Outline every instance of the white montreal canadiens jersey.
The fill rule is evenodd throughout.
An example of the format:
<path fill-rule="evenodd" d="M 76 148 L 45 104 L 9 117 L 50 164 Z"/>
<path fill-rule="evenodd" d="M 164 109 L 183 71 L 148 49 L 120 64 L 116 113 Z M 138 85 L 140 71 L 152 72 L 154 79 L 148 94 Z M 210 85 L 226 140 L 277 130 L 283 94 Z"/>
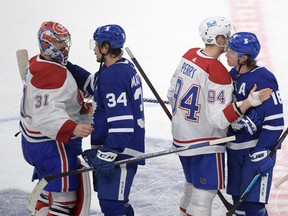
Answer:
<path fill-rule="evenodd" d="M 233 88 L 232 80 L 229 73 L 219 60 L 207 56 L 198 48 L 193 48 L 184 54 L 178 67 L 171 81 L 167 96 L 172 106 L 172 111 L 173 115 L 172 122 L 172 128 L 173 142 L 175 146 L 183 146 L 192 145 L 198 142 L 216 139 L 226 137 L 227 132 L 227 128 L 232 121 L 238 117 L 235 112 L 231 103 Z M 208 146 L 178 153 L 180 155 L 192 155 L 213 153 L 225 151 L 225 144 L 222 145 Z"/>
<path fill-rule="evenodd" d="M 61 142 L 68 143 L 69 142 L 75 128 L 80 119 L 80 111 L 83 100 L 82 93 L 78 90 L 77 85 L 73 77 L 65 67 L 55 62 L 44 60 L 39 55 L 31 58 L 29 62 L 29 66 L 23 81 L 24 86 L 23 91 L 23 95 L 21 105 L 21 115 L 20 128 L 23 136 L 30 142 L 40 142 L 52 140 L 56 140 Z"/>

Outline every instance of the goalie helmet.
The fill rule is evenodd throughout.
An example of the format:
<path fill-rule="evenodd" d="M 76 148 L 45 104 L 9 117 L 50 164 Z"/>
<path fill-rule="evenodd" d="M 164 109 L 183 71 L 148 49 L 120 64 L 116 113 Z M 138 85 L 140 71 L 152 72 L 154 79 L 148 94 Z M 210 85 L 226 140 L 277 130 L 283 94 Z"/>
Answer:
<path fill-rule="evenodd" d="M 199 32 L 200 36 L 205 44 L 215 44 L 217 45 L 216 41 L 216 37 L 219 35 L 223 35 L 226 39 L 227 38 L 230 36 L 231 31 L 233 28 L 233 27 L 229 20 L 228 20 L 224 17 L 218 16 L 214 16 L 212 17 L 208 17 L 206 18 L 200 23 L 199 28 Z"/>
<path fill-rule="evenodd" d="M 258 39 L 256 35 L 252 33 L 248 32 L 239 32 L 234 34 L 229 38 L 228 43 L 228 47 L 232 50 L 238 53 L 238 57 L 239 61 L 241 59 L 243 55 L 248 55 L 250 56 L 250 60 L 254 60 L 258 55 L 260 51 L 261 47 Z"/>
<path fill-rule="evenodd" d="M 126 35 L 122 27 L 118 25 L 112 24 L 110 25 L 108 25 L 102 26 L 96 29 L 93 36 L 94 41 L 95 41 L 99 44 L 100 48 L 104 42 L 108 42 L 110 45 L 111 49 L 123 48 L 121 47 L 123 47 L 126 40 Z"/>
<path fill-rule="evenodd" d="M 43 22 L 38 32 L 38 37 L 40 52 L 50 57 L 56 62 L 57 62 L 63 65 L 66 65 L 71 44 L 71 37 L 69 32 L 65 27 L 60 24 L 56 22 L 48 21 L 50 22 Z"/>

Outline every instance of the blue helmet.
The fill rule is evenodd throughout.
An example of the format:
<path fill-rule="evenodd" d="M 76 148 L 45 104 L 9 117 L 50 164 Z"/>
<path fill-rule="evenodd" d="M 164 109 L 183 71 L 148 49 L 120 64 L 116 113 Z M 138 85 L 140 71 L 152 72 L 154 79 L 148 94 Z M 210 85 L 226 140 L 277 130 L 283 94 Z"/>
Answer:
<path fill-rule="evenodd" d="M 118 25 L 112 24 L 110 25 L 108 25 L 102 26 L 96 29 L 95 33 L 94 31 L 93 39 L 101 46 L 102 46 L 103 42 L 109 42 L 111 49 L 113 49 L 122 48 L 126 40 L 126 36 L 124 31 L 122 27 Z"/>
<path fill-rule="evenodd" d="M 248 32 L 238 32 L 229 37 L 228 43 L 228 47 L 232 50 L 238 53 L 240 58 L 244 55 L 248 55 L 250 56 L 250 60 L 254 60 L 258 55 L 261 47 L 259 42 L 258 39 L 255 34 Z"/>

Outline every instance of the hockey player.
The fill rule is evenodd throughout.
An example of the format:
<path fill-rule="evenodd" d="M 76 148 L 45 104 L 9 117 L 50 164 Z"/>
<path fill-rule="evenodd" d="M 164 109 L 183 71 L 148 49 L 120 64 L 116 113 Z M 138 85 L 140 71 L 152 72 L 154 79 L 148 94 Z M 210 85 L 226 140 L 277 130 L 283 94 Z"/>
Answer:
<path fill-rule="evenodd" d="M 192 48 L 185 53 L 182 58 L 171 81 L 167 96 L 172 106 L 172 111 L 173 115 L 172 122 L 173 145 L 177 147 L 182 146 L 192 145 L 200 141 L 211 140 L 226 137 L 228 126 L 250 107 L 260 105 L 262 101 L 268 98 L 271 92 L 271 89 L 266 89 L 261 92 L 255 92 L 256 86 L 245 96 L 249 99 L 243 99 L 241 104 L 232 103 L 233 84 L 229 73 L 227 70 L 217 58 L 226 50 L 227 40 L 233 27 L 230 22 L 224 17 L 217 16 L 206 18 L 200 23 L 199 30 L 201 38 L 205 44 L 205 48 Z M 212 202 L 218 190 L 224 188 L 224 153 L 226 149 L 225 144 L 219 145 L 204 147 L 179 153 L 186 181 L 184 187 L 184 193 L 180 202 L 180 215 L 207 216 L 211 216 Z"/>
<path fill-rule="evenodd" d="M 96 171 L 93 176 L 94 180 L 94 190 L 98 193 L 98 197 L 101 209 L 105 216 L 133 216 L 134 212 L 132 207 L 129 203 L 129 196 L 134 177 L 137 171 L 138 164 L 144 164 L 144 161 L 136 162 L 121 165 L 115 167 L 114 162 L 120 160 L 136 156 L 144 152 L 144 137 L 145 133 L 144 122 L 144 115 L 142 93 L 142 82 L 132 63 L 122 57 L 123 51 L 122 51 L 126 38 L 125 32 L 120 25 L 107 25 L 97 28 L 93 36 L 92 46 L 96 56 L 96 60 L 100 63 L 100 68 L 97 73 L 91 74 L 82 68 L 69 62 L 67 66 L 72 73 L 78 84 L 79 88 L 86 93 L 94 96 L 94 130 L 91 136 L 91 149 L 84 151 L 83 156 L 89 165 L 95 167 Z"/>
<path fill-rule="evenodd" d="M 256 174 L 260 173 L 261 177 L 255 184 L 249 192 L 238 210 L 236 215 L 257 216 L 267 216 L 268 214 L 265 205 L 268 201 L 271 185 L 273 168 L 276 160 L 276 155 L 270 158 L 269 153 L 275 145 L 284 128 L 283 112 L 283 108 L 277 81 L 274 75 L 264 67 L 257 66 L 256 59 L 260 51 L 260 44 L 255 34 L 248 32 L 237 32 L 229 38 L 228 45 L 227 59 L 229 66 L 234 66 L 230 72 L 235 86 L 234 92 L 236 101 L 241 101 L 246 98 L 254 84 L 257 83 L 258 89 L 262 89 L 267 86 L 273 90 L 272 97 L 261 105 L 246 111 L 245 115 L 240 117 L 233 123 L 229 129 L 229 135 L 236 135 L 236 141 L 227 144 L 228 162 L 228 177 L 227 192 L 232 195 L 234 201 L 238 200 L 250 182 Z"/>
<path fill-rule="evenodd" d="M 25 160 L 34 167 L 34 171 L 32 180 L 39 179 L 50 175 L 77 169 L 79 165 L 77 155 L 82 154 L 82 137 L 86 137 L 93 131 L 93 127 L 89 125 L 80 124 L 80 111 L 82 107 L 83 99 L 75 81 L 70 73 L 65 66 L 67 61 L 71 40 L 69 31 L 63 26 L 56 22 L 43 22 L 38 32 L 38 37 L 40 54 L 31 58 L 23 80 L 24 87 L 21 105 L 21 114 L 20 127 L 22 134 L 22 149 Z M 35 211 L 31 215 L 43 216 L 50 215 L 74 215 L 74 212 L 77 200 L 76 192 L 79 187 L 79 175 L 73 175 L 54 180 L 48 183 L 45 187 L 38 200 Z"/>

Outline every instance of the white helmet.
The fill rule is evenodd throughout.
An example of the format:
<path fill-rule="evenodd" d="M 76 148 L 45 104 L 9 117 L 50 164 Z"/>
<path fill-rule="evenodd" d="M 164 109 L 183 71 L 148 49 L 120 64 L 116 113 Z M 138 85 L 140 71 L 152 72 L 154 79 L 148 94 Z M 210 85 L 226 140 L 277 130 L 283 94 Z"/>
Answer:
<path fill-rule="evenodd" d="M 215 44 L 217 45 L 216 41 L 216 37 L 219 35 L 222 35 L 227 38 L 228 37 L 229 37 L 231 32 L 230 32 L 233 28 L 233 27 L 229 20 L 228 20 L 224 17 L 218 16 L 214 16 L 212 17 L 208 17 L 203 20 L 200 24 L 199 28 L 199 32 L 200 36 L 205 44 Z"/>

